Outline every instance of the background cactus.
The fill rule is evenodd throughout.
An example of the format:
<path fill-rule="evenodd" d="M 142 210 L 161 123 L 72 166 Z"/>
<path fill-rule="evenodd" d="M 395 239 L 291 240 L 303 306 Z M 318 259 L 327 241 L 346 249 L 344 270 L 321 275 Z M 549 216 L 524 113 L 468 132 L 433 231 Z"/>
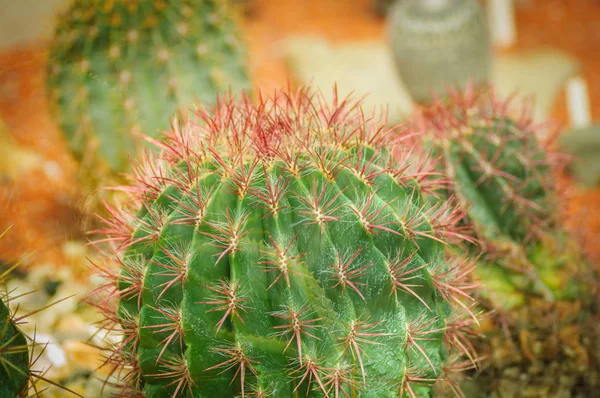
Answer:
<path fill-rule="evenodd" d="M 11 300 L 16 300 L 33 292 L 21 293 L 17 295 L 11 296 L 12 291 L 7 288 L 7 282 L 10 274 L 16 271 L 21 263 L 17 262 L 13 266 L 0 268 L 0 398 L 37 397 L 45 390 L 39 387 L 38 382 L 43 381 L 47 385 L 57 386 L 61 391 L 63 397 L 66 391 L 74 396 L 80 397 L 80 395 L 56 382 L 45 377 L 44 374 L 48 369 L 43 370 L 35 369 L 34 365 L 45 349 L 41 344 L 36 342 L 35 338 L 25 334 L 20 327 L 29 317 L 72 297 L 63 298 L 24 314 L 18 314 L 9 307 Z M 7 231 L 0 233 L 1 239 Z"/>
<path fill-rule="evenodd" d="M 439 101 L 422 111 L 419 128 L 427 131 L 427 144 L 440 159 L 439 168 L 450 176 L 452 184 L 449 193 L 455 195 L 467 215 L 466 221 L 476 232 L 480 245 L 471 247 L 471 252 L 480 254 L 482 259 L 474 274 L 482 286 L 479 293 L 481 303 L 494 311 L 492 323 L 481 329 L 488 333 L 489 345 L 481 354 L 490 356 L 489 366 L 480 376 L 479 391 L 494 391 L 495 396 L 535 397 L 544 396 L 577 396 L 577 389 L 586 384 L 596 385 L 597 368 L 592 359 L 598 337 L 595 327 L 589 328 L 583 325 L 596 322 L 592 300 L 596 277 L 577 243 L 561 228 L 558 196 L 553 177 L 560 158 L 537 140 L 536 135 L 543 126 L 533 124 L 527 103 L 517 104 L 496 99 L 493 90 L 475 91 L 471 86 L 463 92 L 450 92 L 447 101 Z"/>
<path fill-rule="evenodd" d="M 156 136 L 161 130 L 169 128 L 169 119 L 180 109 L 185 110 L 193 100 L 213 102 L 217 94 L 231 89 L 235 92 L 250 87 L 245 66 L 245 48 L 239 37 L 235 24 L 235 18 L 226 2 L 215 0 L 116 0 L 77 0 L 59 22 L 50 55 L 48 84 L 51 101 L 70 147 L 77 157 L 84 160 L 84 166 L 96 176 L 102 176 L 108 172 L 120 172 L 129 169 L 129 156 L 139 151 L 140 135 Z"/>
<path fill-rule="evenodd" d="M 29 345 L 26 338 L 14 323 L 12 315 L 9 309 L 4 302 L 8 298 L 5 292 L 0 295 L 0 397 L 5 398 L 12 398 L 22 396 L 27 393 L 29 386 L 29 380 L 30 376 L 29 367 L 30 362 L 29 355 Z M 7 272 L 0 275 L 0 283 L 2 283 L 7 274 Z"/>
<path fill-rule="evenodd" d="M 410 94 L 416 102 L 425 103 L 432 101 L 431 92 L 443 96 L 450 85 L 466 86 L 470 78 L 480 82 L 487 82 L 489 75 L 491 52 L 489 35 L 482 9 L 476 0 L 401 0 L 391 6 L 388 15 L 388 38 L 400 76 Z"/>
<path fill-rule="evenodd" d="M 137 172 L 138 184 L 129 188 L 140 211 L 113 210 L 104 232 L 112 246 L 110 258 L 123 266 L 114 276 L 106 266 L 102 272 L 113 281 L 106 286 L 109 295 L 99 305 L 107 310 L 107 320 L 123 331 L 123 339 L 111 359 L 123 373 L 128 396 L 143 392 L 146 397 L 181 396 L 296 396 L 355 396 L 366 397 L 431 396 L 434 387 L 457 389 L 452 374 L 465 364 L 454 365 L 454 344 L 467 349 L 462 329 L 471 322 L 467 281 L 469 264 L 444 258 L 444 243 L 462 236 L 453 224 L 460 215 L 443 205 L 431 206 L 422 199 L 421 190 L 428 187 L 426 169 L 407 161 L 397 165 L 386 148 L 391 138 L 383 123 L 365 123 L 358 103 L 335 99 L 332 106 L 318 100 L 310 90 L 304 89 L 294 93 L 282 92 L 253 106 L 246 100 L 221 102 L 213 114 L 199 110 L 200 123 L 179 123 L 165 138 L 161 155 L 152 155 Z M 110 300 L 118 297 L 118 309 L 113 312 Z"/>

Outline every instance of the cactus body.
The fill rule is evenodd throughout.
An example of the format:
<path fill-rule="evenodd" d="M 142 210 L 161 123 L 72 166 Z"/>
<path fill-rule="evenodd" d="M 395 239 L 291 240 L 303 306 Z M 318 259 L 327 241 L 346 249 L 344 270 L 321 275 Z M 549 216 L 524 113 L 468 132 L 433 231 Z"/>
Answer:
<path fill-rule="evenodd" d="M 483 390 L 500 396 L 533 397 L 541 391 L 548 396 L 577 396 L 576 387 L 592 380 L 597 371 L 591 359 L 598 336 L 584 334 L 594 331 L 581 325 L 594 320 L 592 297 L 596 283 L 592 268 L 578 245 L 560 226 L 558 196 L 553 179 L 557 157 L 536 139 L 536 130 L 525 105 L 519 109 L 512 103 L 498 100 L 492 91 L 476 92 L 470 87 L 463 93 L 451 92 L 447 101 L 439 101 L 423 111 L 420 128 L 429 131 L 427 145 L 440 157 L 439 170 L 449 174 L 452 183 L 450 192 L 456 196 L 467 213 L 467 222 L 476 233 L 481 245 L 470 250 L 482 256 L 475 273 L 482 287 L 479 293 L 481 303 L 496 313 L 491 325 L 484 328 L 490 343 L 480 354 L 491 356 L 491 365 L 479 376 Z"/>
<path fill-rule="evenodd" d="M 459 85 L 464 88 L 470 79 L 480 82 L 486 82 L 489 74 L 491 51 L 488 32 L 482 10 L 476 0 L 404 0 L 396 2 L 390 9 L 388 19 L 388 38 L 401 79 L 415 101 L 421 103 L 431 102 L 431 94 L 444 95 L 448 86 Z"/>
<path fill-rule="evenodd" d="M 162 130 L 169 128 L 169 119 L 179 110 L 186 110 L 192 101 L 214 102 L 217 94 L 230 89 L 234 92 L 248 88 L 249 84 L 244 64 L 245 50 L 238 36 L 233 17 L 223 2 L 212 0 L 120 0 L 116 1 L 100 0 L 87 1 L 77 0 L 59 23 L 50 56 L 48 88 L 58 119 L 68 143 L 75 155 L 84 161 L 84 166 L 94 169 L 95 173 L 120 172 L 129 169 L 130 157 L 140 150 L 140 134 L 155 136 Z"/>
<path fill-rule="evenodd" d="M 468 315 L 465 279 L 469 267 L 444 259 L 443 243 L 457 234 L 453 226 L 457 215 L 443 206 L 430 207 L 421 196 L 421 173 L 410 174 L 408 162 L 396 168 L 385 145 L 390 135 L 382 125 L 367 125 L 355 105 L 345 100 L 326 106 L 305 89 L 295 93 L 280 93 L 256 106 L 226 101 L 218 106 L 214 116 L 201 110 L 201 123 L 179 125 L 165 137 L 162 155 L 151 155 L 147 168 L 138 173 L 140 184 L 130 189 L 142 210 L 134 216 L 113 210 L 114 218 L 107 229 L 123 271 L 115 277 L 119 299 L 117 312 L 108 312 L 108 318 L 119 323 L 124 331 L 124 343 L 115 350 L 116 363 L 126 364 L 125 391 L 143 392 L 146 397 L 194 396 L 335 397 L 349 396 L 370 397 L 431 396 L 435 384 L 453 388 L 450 344 L 461 337 L 459 321 Z"/>
<path fill-rule="evenodd" d="M 12 398 L 21 396 L 27 393 L 29 377 L 29 346 L 26 338 L 18 328 L 12 321 L 12 315 L 10 311 L 3 301 L 4 297 L 0 301 L 0 398 Z"/>

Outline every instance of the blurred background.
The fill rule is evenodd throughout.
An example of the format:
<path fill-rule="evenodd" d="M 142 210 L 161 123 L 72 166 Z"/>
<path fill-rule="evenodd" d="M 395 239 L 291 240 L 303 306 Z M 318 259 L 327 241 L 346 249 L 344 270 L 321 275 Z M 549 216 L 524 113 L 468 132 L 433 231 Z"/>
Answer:
<path fill-rule="evenodd" d="M 0 0 L 0 231 L 11 228 L 0 241 L 0 259 L 6 266 L 21 260 L 21 278 L 13 286 L 26 290 L 43 288 L 41 293 L 28 298 L 24 306 L 42 303 L 50 296 L 80 295 L 92 283 L 87 263 L 89 252 L 82 223 L 86 193 L 80 188 L 78 164 L 61 133 L 59 124 L 50 111 L 46 86 L 49 51 L 59 15 L 67 10 L 70 2 L 63 0 Z M 343 95 L 352 91 L 358 96 L 367 95 L 366 106 L 387 108 L 391 123 L 401 123 L 411 111 L 415 101 L 396 69 L 394 49 L 390 44 L 390 16 L 385 12 L 386 1 L 364 0 L 249 0 L 238 8 L 241 36 L 248 48 L 247 60 L 252 87 L 268 91 L 287 85 L 310 83 L 328 93 L 335 82 Z M 535 98 L 535 117 L 541 121 L 549 121 L 566 136 L 570 131 L 591 126 L 600 118 L 600 2 L 596 0 L 490 0 L 481 2 L 488 22 L 492 49 L 490 79 L 502 96 L 515 92 Z M 77 342 L 80 337 L 90 336 L 96 331 L 88 325 L 97 317 L 74 301 L 37 320 L 47 339 L 54 341 L 62 356 L 45 359 L 54 365 L 50 374 L 70 383 L 84 383 L 99 363 L 89 358 L 101 357 L 97 349 Z M 596 262 L 600 259 L 600 193 L 598 173 L 600 131 L 595 130 L 588 142 L 596 144 L 596 164 L 587 166 L 581 176 L 565 174 L 560 181 L 570 192 L 564 203 L 573 233 L 583 237 Z"/>

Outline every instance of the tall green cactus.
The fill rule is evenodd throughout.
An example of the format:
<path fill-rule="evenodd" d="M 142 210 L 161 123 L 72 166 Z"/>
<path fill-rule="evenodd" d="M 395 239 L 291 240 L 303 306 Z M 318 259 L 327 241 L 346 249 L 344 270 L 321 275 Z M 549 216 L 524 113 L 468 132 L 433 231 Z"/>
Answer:
<path fill-rule="evenodd" d="M 410 95 L 417 103 L 429 103 L 432 99 L 432 93 L 441 97 L 449 86 L 458 85 L 465 87 L 469 80 L 473 79 L 479 83 L 485 83 L 489 77 L 491 50 L 489 36 L 483 12 L 477 0 L 401 0 L 390 7 L 387 24 L 388 38 L 398 72 Z"/>
<path fill-rule="evenodd" d="M 123 373 L 126 394 L 150 397 L 308 396 L 313 397 L 431 397 L 435 388 L 456 389 L 453 345 L 465 346 L 463 328 L 473 321 L 469 308 L 469 265 L 445 257 L 444 244 L 462 236 L 454 224 L 460 214 L 443 205 L 432 206 L 423 200 L 421 189 L 427 188 L 426 169 L 408 161 L 397 166 L 388 147 L 392 137 L 382 123 L 365 122 L 358 104 L 336 98 L 331 106 L 317 99 L 308 88 L 295 92 L 282 92 L 253 106 L 247 101 L 223 101 L 214 112 L 199 111 L 200 123 L 180 123 L 164 138 L 161 155 L 151 155 L 137 173 L 139 184 L 129 188 L 140 212 L 114 210 L 104 232 L 112 246 L 110 258 L 123 266 L 107 286 L 106 316 L 123 330 L 123 342 L 116 347 L 112 359 Z M 116 311 L 108 304 L 112 298 L 119 298 Z"/>
<path fill-rule="evenodd" d="M 247 89 L 249 85 L 245 64 L 245 48 L 238 35 L 234 17 L 226 2 L 214 0 L 76 0 L 67 13 L 59 22 L 50 56 L 48 85 L 50 98 L 69 146 L 77 157 L 84 160 L 84 166 L 99 174 L 121 172 L 129 169 L 130 159 L 140 150 L 141 134 L 155 136 L 169 127 L 169 119 L 179 110 L 187 110 L 191 103 L 198 100 L 213 104 L 218 93 Z"/>
<path fill-rule="evenodd" d="M 561 228 L 558 195 L 553 177 L 558 157 L 540 143 L 536 134 L 542 126 L 533 123 L 526 103 L 517 104 L 497 99 L 491 89 L 476 91 L 470 85 L 464 92 L 450 91 L 447 100 L 438 100 L 418 116 L 419 129 L 426 132 L 426 144 L 439 158 L 439 169 L 450 177 L 451 184 L 448 193 L 456 196 L 467 215 L 467 222 L 477 234 L 480 245 L 471 247 L 471 252 L 481 255 L 482 260 L 474 273 L 481 284 L 480 301 L 495 313 L 492 327 L 487 329 L 490 345 L 487 349 L 492 364 L 481 375 L 483 391 L 493 391 L 500 396 L 530 397 L 547 396 L 576 396 L 576 387 L 591 380 L 598 371 L 591 360 L 597 335 L 585 336 L 591 330 L 581 325 L 594 319 L 593 292 L 596 282 L 592 267 L 586 260 L 577 243 Z"/>

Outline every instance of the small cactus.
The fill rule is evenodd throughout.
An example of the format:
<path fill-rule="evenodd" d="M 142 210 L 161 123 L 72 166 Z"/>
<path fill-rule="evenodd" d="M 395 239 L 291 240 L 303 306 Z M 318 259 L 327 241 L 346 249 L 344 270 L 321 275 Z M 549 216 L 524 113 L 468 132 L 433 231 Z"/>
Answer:
<path fill-rule="evenodd" d="M 402 0 L 395 3 L 389 10 L 387 23 L 388 38 L 397 68 L 399 74 L 410 95 L 417 103 L 429 103 L 432 99 L 431 93 L 440 96 L 444 95 L 448 87 L 455 85 L 465 87 L 471 78 L 481 84 L 488 80 L 491 54 L 490 41 L 485 19 L 481 7 L 476 0 Z"/>
<path fill-rule="evenodd" d="M 129 157 L 140 151 L 141 134 L 155 136 L 168 127 L 168 120 L 179 110 L 185 111 L 194 100 L 214 102 L 217 94 L 229 90 L 236 92 L 250 87 L 245 64 L 245 48 L 238 35 L 234 17 L 226 3 L 216 0 L 77 0 L 58 24 L 55 40 L 51 48 L 48 70 L 48 90 L 57 118 L 72 151 L 83 162 L 83 166 L 97 178 L 127 170 L 130 164 Z"/>
<path fill-rule="evenodd" d="M 466 349 L 463 328 L 474 320 L 469 309 L 469 263 L 445 258 L 444 244 L 462 237 L 454 225 L 460 214 L 443 205 L 432 206 L 422 199 L 422 190 L 428 189 L 426 166 L 405 161 L 398 164 L 387 147 L 393 137 L 384 123 L 366 122 L 358 104 L 337 98 L 328 106 L 307 88 L 294 92 L 280 92 L 254 106 L 246 100 L 220 102 L 213 113 L 199 109 L 199 123 L 176 122 L 161 143 L 162 153 L 152 154 L 135 170 L 137 183 L 129 188 L 139 212 L 112 209 L 101 245 L 110 244 L 109 259 L 121 264 L 121 271 L 112 276 L 109 267 L 100 267 L 108 281 L 105 300 L 97 304 L 106 310 L 108 321 L 124 335 L 110 359 L 123 376 L 124 395 L 150 397 L 233 396 L 288 397 L 403 397 L 432 396 L 434 388 L 457 389 L 453 375 L 462 365 L 453 365 L 455 344 Z"/>
<path fill-rule="evenodd" d="M 58 387 L 64 391 L 79 397 L 80 395 L 44 377 L 43 372 L 33 369 L 34 365 L 38 357 L 33 354 L 35 346 L 40 344 L 35 342 L 35 337 L 27 336 L 21 329 L 19 325 L 24 322 L 30 316 L 71 297 L 64 298 L 24 315 L 17 316 L 8 306 L 12 298 L 4 285 L 8 277 L 20 264 L 16 264 L 0 272 L 0 398 L 14 398 L 40 396 L 40 390 L 36 385 L 39 380 Z M 0 233 L 0 239 L 7 232 Z"/>
<path fill-rule="evenodd" d="M 470 247 L 470 252 L 482 258 L 473 275 L 482 287 L 479 291 L 480 303 L 494 313 L 492 325 L 484 329 L 489 338 L 489 346 L 479 352 L 492 358 L 490 366 L 478 376 L 481 382 L 479 389 L 505 396 L 511 388 L 519 392 L 519 397 L 534 397 L 540 391 L 548 391 L 549 396 L 576 396 L 576 389 L 590 381 L 590 394 L 597 385 L 593 379 L 598 370 L 591 361 L 599 335 L 582 325 L 595 320 L 593 301 L 596 278 L 579 245 L 561 228 L 558 196 L 553 177 L 562 158 L 539 141 L 535 134 L 544 126 L 533 124 L 528 104 L 499 100 L 492 89 L 474 90 L 472 85 L 463 91 L 450 91 L 446 100 L 437 100 L 417 116 L 418 129 L 426 132 L 426 146 L 439 157 L 439 170 L 450 177 L 449 195 L 454 195 L 467 215 L 465 221 L 476 234 L 479 245 Z"/>
<path fill-rule="evenodd" d="M 10 398 L 23 396 L 28 391 L 30 374 L 29 367 L 30 362 L 29 357 L 29 345 L 26 338 L 15 324 L 11 312 L 3 301 L 7 298 L 0 294 L 0 397 L 5 398 Z"/>

